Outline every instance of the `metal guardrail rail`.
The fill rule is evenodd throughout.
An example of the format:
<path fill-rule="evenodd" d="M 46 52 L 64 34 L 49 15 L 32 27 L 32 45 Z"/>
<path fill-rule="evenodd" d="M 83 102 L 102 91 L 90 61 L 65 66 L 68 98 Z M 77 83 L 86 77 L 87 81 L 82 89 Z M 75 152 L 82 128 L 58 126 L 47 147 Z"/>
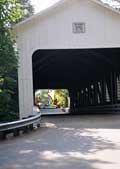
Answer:
<path fill-rule="evenodd" d="M 13 133 L 14 136 L 18 136 L 19 135 L 19 131 L 27 132 L 28 130 L 32 130 L 34 127 L 35 124 L 37 127 L 40 127 L 41 113 L 40 113 L 36 115 L 35 116 L 20 120 L 12 122 L 11 122 L 0 124 L 0 139 L 5 139 L 7 134 L 9 133 Z"/>

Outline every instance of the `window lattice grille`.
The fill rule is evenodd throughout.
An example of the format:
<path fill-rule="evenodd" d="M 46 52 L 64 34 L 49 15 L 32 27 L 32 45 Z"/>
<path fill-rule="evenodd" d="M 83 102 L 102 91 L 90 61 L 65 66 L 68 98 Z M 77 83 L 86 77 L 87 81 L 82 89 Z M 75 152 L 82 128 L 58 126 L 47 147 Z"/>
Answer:
<path fill-rule="evenodd" d="M 81 22 L 75 22 L 77 23 L 73 23 L 73 33 L 85 33 L 85 23 Z"/>

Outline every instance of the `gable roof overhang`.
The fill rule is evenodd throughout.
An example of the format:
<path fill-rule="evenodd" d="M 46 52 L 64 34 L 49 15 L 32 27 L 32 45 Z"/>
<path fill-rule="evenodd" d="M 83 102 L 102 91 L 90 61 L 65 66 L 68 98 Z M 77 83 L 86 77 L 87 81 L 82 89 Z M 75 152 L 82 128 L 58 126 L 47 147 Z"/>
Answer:
<path fill-rule="evenodd" d="M 69 0 L 61 0 L 59 1 L 53 5 L 49 7 L 44 10 L 43 10 L 36 14 L 18 23 L 14 26 L 14 29 L 18 28 L 18 27 L 23 25 L 37 18 L 38 17 L 43 15 L 51 11 L 59 6 L 59 7 L 63 4 Z M 115 9 L 110 6 L 106 5 L 108 4 L 103 3 L 99 0 L 89 0 L 91 1 L 98 4 L 99 5 L 112 11 L 118 14 L 120 14 L 120 11 Z"/>

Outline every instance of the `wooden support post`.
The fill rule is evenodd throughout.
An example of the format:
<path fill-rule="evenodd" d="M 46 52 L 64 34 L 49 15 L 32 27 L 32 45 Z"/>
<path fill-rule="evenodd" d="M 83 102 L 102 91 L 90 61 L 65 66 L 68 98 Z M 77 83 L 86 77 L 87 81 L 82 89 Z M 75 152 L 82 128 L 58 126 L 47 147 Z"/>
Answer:
<path fill-rule="evenodd" d="M 74 111 L 74 99 L 73 90 L 69 90 L 70 99 L 71 101 L 70 108 L 70 112 L 73 113 Z"/>
<path fill-rule="evenodd" d="M 78 106 L 78 97 L 77 92 L 79 91 L 75 90 L 74 94 L 75 106 L 75 110 Z"/>
<path fill-rule="evenodd" d="M 37 128 L 41 127 L 40 126 L 40 122 L 37 123 Z"/>
<path fill-rule="evenodd" d="M 30 124 L 29 127 L 30 130 L 33 130 L 34 129 L 33 124 Z"/>
<path fill-rule="evenodd" d="M 77 91 L 77 107 L 80 107 L 80 93 L 81 92 Z"/>
<path fill-rule="evenodd" d="M 114 89 L 113 84 L 114 86 L 113 81 L 113 73 L 111 71 L 110 77 L 110 81 L 111 89 L 110 94 L 111 92 L 111 103 L 114 104 L 114 95 L 113 92 L 114 94 L 113 87 Z"/>
<path fill-rule="evenodd" d="M 85 88 L 85 105 L 88 106 L 88 88 Z"/>
<path fill-rule="evenodd" d="M 113 81 L 113 103 L 116 104 L 117 102 L 117 76 L 115 72 L 114 71 L 112 76 L 113 78 L 112 83 Z"/>
<path fill-rule="evenodd" d="M 25 127 L 24 128 L 24 132 L 22 133 L 28 133 L 29 131 L 29 127 L 27 126 Z"/>
<path fill-rule="evenodd" d="M 89 105 L 92 105 L 92 94 L 91 90 L 91 86 L 90 84 L 89 91 Z"/>
<path fill-rule="evenodd" d="M 19 136 L 19 129 L 14 129 L 13 134 L 15 137 L 18 136 Z"/>
<path fill-rule="evenodd" d="M 84 88 L 83 90 L 83 104 L 85 107 L 86 103 L 86 93 Z"/>
<path fill-rule="evenodd" d="M 108 78 L 107 76 L 107 83 L 108 91 L 110 99 L 111 104 L 113 104 L 117 103 L 117 80 L 116 73 L 115 72 L 111 72 L 109 76 Z"/>
<path fill-rule="evenodd" d="M 98 82 L 97 85 L 97 101 L 98 99 L 98 95 L 100 100 L 100 105 L 102 102 L 102 87 L 101 82 Z"/>
<path fill-rule="evenodd" d="M 94 84 L 94 104 L 97 105 L 98 103 L 98 90 L 97 85 L 98 87 L 98 82 L 97 82 L 95 83 Z"/>
<path fill-rule="evenodd" d="M 84 103 L 84 92 L 82 88 L 81 90 L 81 104 L 83 107 Z"/>
<path fill-rule="evenodd" d="M 81 105 L 81 90 L 79 90 L 79 108 Z"/>
<path fill-rule="evenodd" d="M 106 79 L 106 84 L 108 91 L 108 95 L 110 100 L 109 100 L 112 105 L 113 103 L 113 94 L 112 96 L 113 89 L 111 81 L 112 83 L 111 78 L 112 77 L 110 73 L 109 77 L 108 75 Z M 107 94 L 106 92 L 106 99 L 107 103 L 108 101 L 107 98 L 108 100 Z"/>
<path fill-rule="evenodd" d="M 90 98 L 90 87 L 88 87 L 88 105 L 92 104 L 91 103 Z"/>
<path fill-rule="evenodd" d="M 76 91 L 74 89 L 73 94 L 73 104 L 75 110 L 76 108 Z"/>
<path fill-rule="evenodd" d="M 6 138 L 6 132 L 2 131 L 0 133 L 0 140 L 5 140 Z"/>
<path fill-rule="evenodd" d="M 92 106 L 94 103 L 94 88 L 93 83 L 90 87 L 90 92 L 91 104 Z"/>
<path fill-rule="evenodd" d="M 93 105 L 95 105 L 95 86 L 93 82 L 92 94 L 93 101 Z"/>
<path fill-rule="evenodd" d="M 85 91 L 86 97 L 86 106 L 88 106 L 88 89 L 86 87 Z"/>
<path fill-rule="evenodd" d="M 102 100 L 101 101 L 103 105 L 105 104 L 106 100 L 106 87 L 105 76 L 104 78 L 101 82 L 102 92 Z"/>
<path fill-rule="evenodd" d="M 120 103 L 120 74 L 118 72 L 117 79 L 117 103 Z"/>
<path fill-rule="evenodd" d="M 84 107 L 86 104 L 86 92 L 84 88 L 83 92 L 84 102 Z"/>

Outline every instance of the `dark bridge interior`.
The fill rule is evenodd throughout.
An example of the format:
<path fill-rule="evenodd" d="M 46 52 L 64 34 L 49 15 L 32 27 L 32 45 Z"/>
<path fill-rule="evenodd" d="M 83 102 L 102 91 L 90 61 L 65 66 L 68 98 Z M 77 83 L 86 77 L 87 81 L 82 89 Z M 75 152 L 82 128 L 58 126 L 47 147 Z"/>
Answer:
<path fill-rule="evenodd" d="M 45 50 L 38 50 L 34 53 L 32 58 L 33 66 L 33 82 L 34 90 L 39 89 L 62 89 L 64 88 L 69 90 L 71 102 L 71 113 L 82 113 L 89 112 L 93 113 L 102 112 L 120 111 L 120 104 L 119 106 L 120 100 L 120 48 L 103 48 L 99 49 L 67 49 Z"/>

